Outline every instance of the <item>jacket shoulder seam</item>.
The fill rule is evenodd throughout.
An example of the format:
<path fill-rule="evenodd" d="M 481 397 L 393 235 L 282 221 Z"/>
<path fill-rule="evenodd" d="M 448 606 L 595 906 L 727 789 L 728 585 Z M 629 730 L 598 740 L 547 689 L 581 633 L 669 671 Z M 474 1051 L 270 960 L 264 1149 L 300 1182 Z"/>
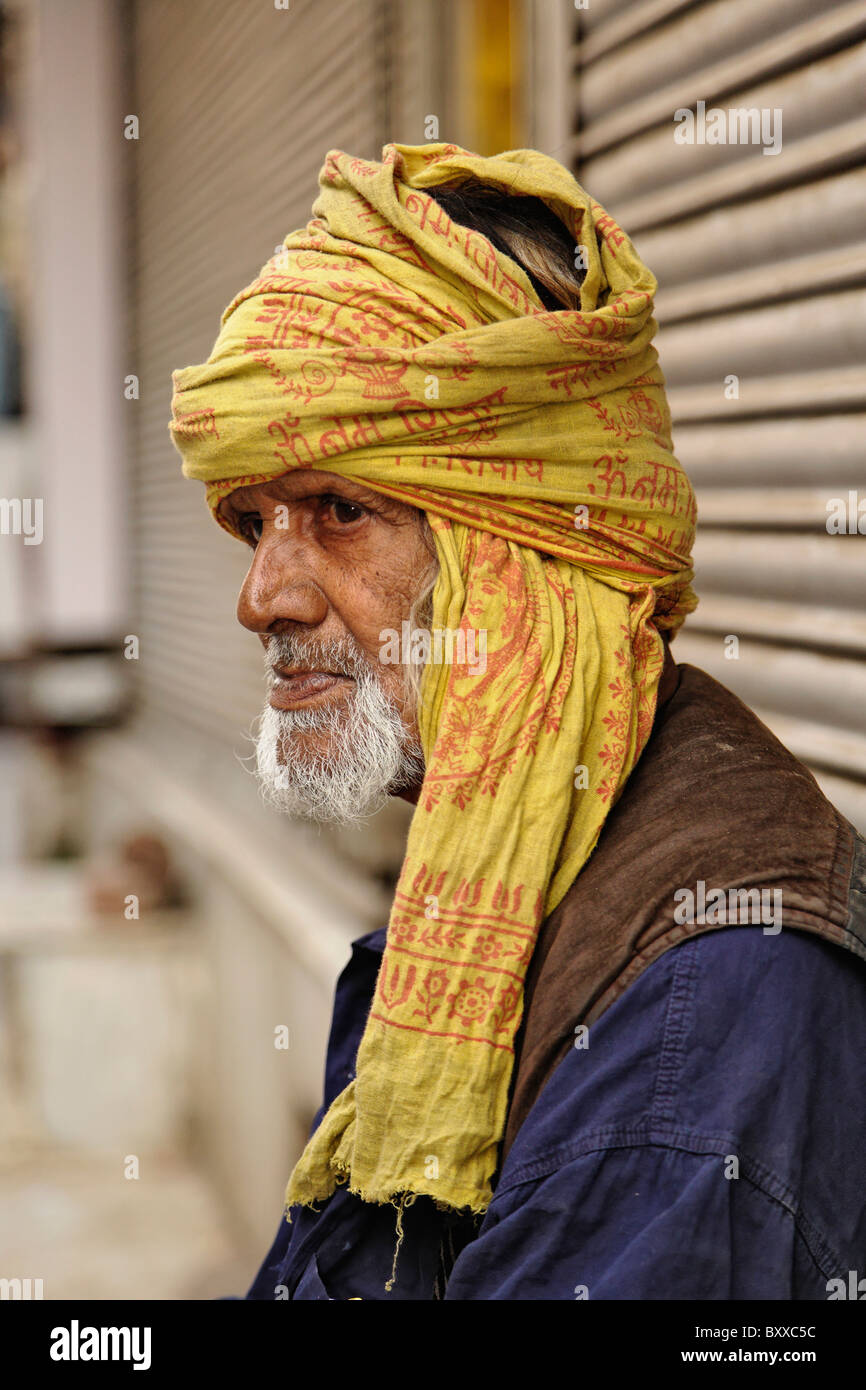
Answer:
<path fill-rule="evenodd" d="M 768 1202 L 780 1208 L 788 1217 L 819 1272 L 826 1277 L 834 1277 L 845 1265 L 833 1242 L 805 1210 L 796 1191 L 774 1171 L 754 1156 L 738 1149 L 736 1140 L 730 1135 L 706 1135 L 694 1130 L 651 1125 L 640 1128 L 600 1130 L 549 1151 L 526 1163 L 502 1186 L 497 1187 L 491 1208 L 506 1194 L 527 1183 L 538 1184 L 572 1163 L 601 1154 L 656 1151 L 684 1154 L 698 1161 L 715 1158 L 737 1157 L 740 1166 L 737 1181 L 744 1181 Z"/>

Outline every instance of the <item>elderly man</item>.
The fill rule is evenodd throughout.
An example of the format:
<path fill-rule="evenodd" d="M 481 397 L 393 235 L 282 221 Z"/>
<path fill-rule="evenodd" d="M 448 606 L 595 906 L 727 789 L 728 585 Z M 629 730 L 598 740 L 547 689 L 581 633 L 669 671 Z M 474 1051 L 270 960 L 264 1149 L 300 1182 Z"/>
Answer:
<path fill-rule="evenodd" d="M 866 1261 L 866 1211 L 860 1169 L 866 1126 L 859 1066 L 866 1035 L 866 843 L 821 794 L 813 778 L 736 698 L 696 668 L 675 665 L 668 643 L 696 602 L 690 586 L 695 499 L 672 451 L 664 384 L 652 342 L 655 281 L 616 222 L 550 157 L 522 149 L 484 159 L 452 145 L 390 146 L 378 164 L 330 151 L 311 218 L 228 307 L 208 363 L 176 372 L 171 430 L 189 476 L 204 480 L 215 519 L 253 550 L 237 616 L 263 643 L 270 689 L 257 743 L 259 775 L 275 803 L 288 813 L 343 821 L 368 814 L 393 793 L 415 805 L 388 926 L 358 940 L 337 988 L 322 1107 L 286 1190 L 286 1217 L 247 1297 L 263 1299 L 740 1298 L 822 1299 Z"/>

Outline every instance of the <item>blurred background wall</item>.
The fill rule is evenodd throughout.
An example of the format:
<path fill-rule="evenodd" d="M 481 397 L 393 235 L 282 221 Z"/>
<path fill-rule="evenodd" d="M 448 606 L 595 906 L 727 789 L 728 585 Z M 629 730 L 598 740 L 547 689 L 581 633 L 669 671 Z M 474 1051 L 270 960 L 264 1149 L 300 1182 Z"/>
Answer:
<path fill-rule="evenodd" d="M 700 519 L 695 582 L 702 601 L 674 649 L 736 690 L 812 769 L 842 812 L 866 829 L 866 568 L 864 448 L 866 15 L 862 5 L 798 0 L 469 0 L 249 0 L 9 0 L 1 5 L 0 173 L 0 1277 L 44 1278 L 44 1297 L 190 1297 L 245 1290 L 277 1226 L 286 1178 L 319 1103 L 332 989 L 353 937 L 385 923 L 411 809 L 396 801 L 361 830 L 316 832 L 266 811 L 244 763 L 264 693 L 260 650 L 233 617 L 246 554 L 209 520 L 200 487 L 183 479 L 167 433 L 172 370 L 208 356 L 223 309 L 293 228 L 305 224 L 328 148 L 377 159 L 385 142 L 451 141 L 483 153 L 529 144 L 562 160 L 625 227 L 658 278 L 659 349 L 669 385 L 677 452 L 697 486 Z M 765 155 L 760 144 L 677 144 L 674 112 L 698 106 L 781 111 L 781 150 Z M 832 530 L 835 498 L 855 525 Z"/>

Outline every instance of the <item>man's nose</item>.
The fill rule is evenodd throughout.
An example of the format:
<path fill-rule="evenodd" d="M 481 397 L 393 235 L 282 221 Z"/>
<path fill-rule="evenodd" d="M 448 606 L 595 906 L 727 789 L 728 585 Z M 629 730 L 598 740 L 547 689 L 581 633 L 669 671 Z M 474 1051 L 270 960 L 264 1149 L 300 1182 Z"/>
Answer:
<path fill-rule="evenodd" d="M 290 625 L 301 623 L 313 627 L 321 623 L 328 613 L 328 601 L 313 572 L 305 547 L 294 544 L 284 534 L 278 538 L 260 540 L 240 592 L 237 605 L 237 619 L 245 627 L 256 634 L 278 634 Z"/>

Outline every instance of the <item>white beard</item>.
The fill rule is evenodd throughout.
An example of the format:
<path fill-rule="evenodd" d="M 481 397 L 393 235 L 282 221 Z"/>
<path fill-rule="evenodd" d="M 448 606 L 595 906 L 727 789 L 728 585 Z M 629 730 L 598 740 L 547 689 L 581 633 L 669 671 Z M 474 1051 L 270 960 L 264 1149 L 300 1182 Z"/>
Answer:
<path fill-rule="evenodd" d="M 424 756 L 420 744 L 407 727 L 398 708 L 384 692 L 363 649 L 350 638 L 308 645 L 290 636 L 270 637 L 267 652 L 269 686 L 275 683 L 272 665 L 292 666 L 307 662 L 314 667 L 344 671 L 355 680 L 347 701 L 337 709 L 317 708 L 282 710 L 265 703 L 254 742 L 257 771 L 264 798 L 284 814 L 344 824 L 359 822 L 380 809 L 392 793 L 424 778 Z M 317 749 L 304 748 L 303 734 L 308 731 L 326 732 L 328 736 Z M 405 687 L 411 707 L 412 689 L 408 682 Z"/>

